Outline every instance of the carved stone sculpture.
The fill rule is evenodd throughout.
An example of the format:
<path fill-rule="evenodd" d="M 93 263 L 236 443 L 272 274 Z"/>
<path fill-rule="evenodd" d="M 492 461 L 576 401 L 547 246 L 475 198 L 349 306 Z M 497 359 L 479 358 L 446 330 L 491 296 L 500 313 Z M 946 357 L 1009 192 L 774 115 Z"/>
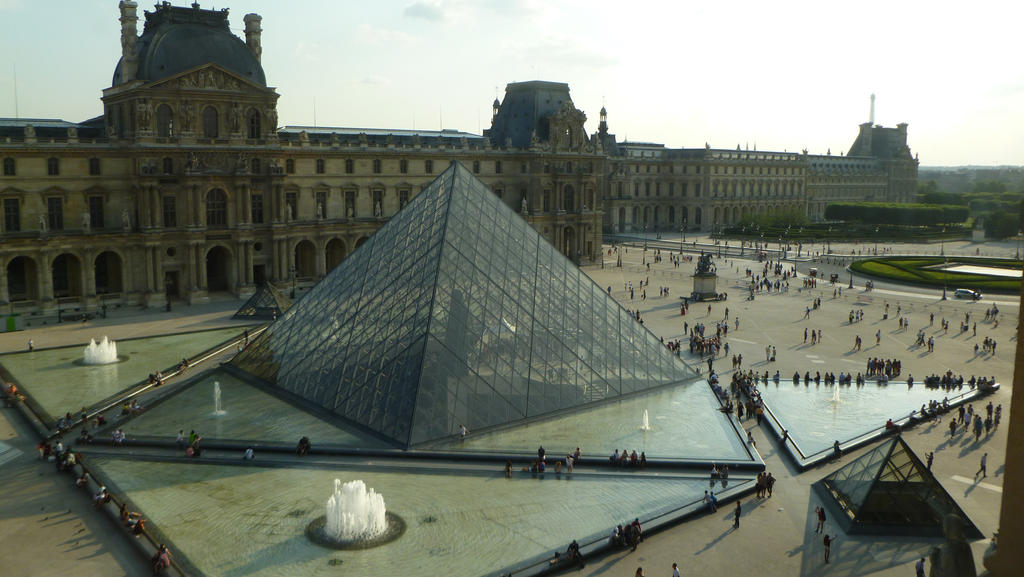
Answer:
<path fill-rule="evenodd" d="M 131 218 L 128 209 L 123 209 L 121 215 L 122 227 L 124 232 L 129 232 L 131 229 Z"/>
<path fill-rule="evenodd" d="M 82 213 L 81 223 L 83 231 L 89 232 L 91 228 L 91 214 L 87 211 Z"/>

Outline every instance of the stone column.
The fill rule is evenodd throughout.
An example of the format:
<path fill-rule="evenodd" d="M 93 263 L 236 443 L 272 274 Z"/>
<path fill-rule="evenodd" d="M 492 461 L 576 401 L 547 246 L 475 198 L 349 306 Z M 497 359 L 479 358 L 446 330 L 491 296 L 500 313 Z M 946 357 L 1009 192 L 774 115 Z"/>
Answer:
<path fill-rule="evenodd" d="M 241 187 L 241 213 L 238 220 L 239 224 L 248 224 L 250 221 L 252 211 L 251 210 L 251 186 L 244 184 Z"/>
<path fill-rule="evenodd" d="M 153 271 L 154 267 L 153 258 L 153 250 L 151 246 L 146 246 L 144 251 L 145 259 L 145 268 L 146 272 L 145 277 L 145 293 L 153 293 L 153 278 L 154 276 Z"/>
<path fill-rule="evenodd" d="M 282 187 L 279 185 L 275 185 L 272 197 L 272 204 L 273 218 L 275 223 L 283 222 L 284 218 L 283 210 L 284 202 Z"/>
<path fill-rule="evenodd" d="M 5 263 L 0 262 L 0 305 L 7 305 L 10 301 L 7 275 L 6 271 L 7 267 Z"/>
<path fill-rule="evenodd" d="M 80 280 L 82 289 L 83 305 L 86 298 L 95 296 L 95 263 L 96 251 L 89 250 L 84 252 L 82 256 L 82 261 L 80 265 Z"/>
<path fill-rule="evenodd" d="M 199 190 L 197 185 L 194 197 L 194 206 L 195 216 L 194 220 L 197 226 L 202 227 L 206 226 L 206 218 L 205 212 L 203 209 L 203 195 L 201 190 Z"/>
<path fill-rule="evenodd" d="M 196 200 L 195 200 L 198 195 L 198 185 L 193 184 L 188 190 L 186 202 L 187 202 L 186 210 L 188 218 L 188 224 L 190 227 L 194 227 L 198 226 L 198 222 L 196 219 L 196 213 L 195 208 Z"/>
<path fill-rule="evenodd" d="M 252 286 L 254 283 L 254 275 L 253 271 L 254 267 L 254 243 L 249 241 L 246 245 L 245 259 L 246 263 L 245 277 L 247 286 Z"/>
<path fill-rule="evenodd" d="M 206 290 L 208 286 L 208 282 L 206 264 L 206 252 L 205 247 L 201 244 L 197 244 L 196 249 L 196 257 L 197 275 L 200 289 Z"/>
<path fill-rule="evenodd" d="M 158 245 L 153 247 L 154 275 L 153 279 L 154 291 L 161 294 L 165 292 L 162 259 L 162 248 Z"/>
<path fill-rule="evenodd" d="M 45 303 L 53 300 L 52 265 L 52 255 L 45 253 L 40 253 L 41 264 L 37 269 L 37 279 L 39 290 L 39 300 Z"/>
<path fill-rule="evenodd" d="M 150 221 L 152 227 L 159 228 L 162 226 L 162 206 L 160 200 L 160 196 L 157 187 L 151 185 L 150 190 Z"/>
<path fill-rule="evenodd" d="M 187 250 L 187 273 L 189 289 L 194 291 L 198 289 L 198 276 L 196 268 L 197 258 L 196 260 L 197 244 L 195 243 L 189 243 Z"/>

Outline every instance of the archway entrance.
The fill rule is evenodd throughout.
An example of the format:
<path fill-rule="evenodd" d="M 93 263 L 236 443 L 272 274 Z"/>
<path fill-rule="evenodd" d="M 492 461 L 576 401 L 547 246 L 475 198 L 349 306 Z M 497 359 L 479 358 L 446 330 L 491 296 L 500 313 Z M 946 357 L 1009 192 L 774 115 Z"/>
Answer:
<path fill-rule="evenodd" d="M 116 253 L 112 251 L 106 251 L 97 256 L 94 263 L 95 281 L 95 290 L 96 294 L 106 294 L 119 293 L 123 291 L 122 278 L 122 264 L 121 257 Z"/>
<path fill-rule="evenodd" d="M 233 270 L 231 253 L 225 248 L 221 246 L 212 247 L 207 253 L 206 259 L 207 290 L 210 292 L 219 292 L 232 290 L 233 283 Z"/>
<path fill-rule="evenodd" d="M 355 248 L 358 248 L 364 244 L 368 239 L 368 237 L 362 237 L 357 240 L 355 244 Z"/>
<path fill-rule="evenodd" d="M 81 263 L 77 256 L 67 253 L 63 253 L 55 258 L 52 264 L 52 274 L 53 294 L 55 298 L 78 297 L 82 295 L 81 271 Z"/>
<path fill-rule="evenodd" d="M 308 240 L 302 240 L 295 247 L 294 259 L 296 276 L 299 278 L 312 278 L 316 276 L 315 248 L 312 242 Z"/>
<path fill-rule="evenodd" d="M 344 242 L 336 238 L 329 241 L 326 246 L 325 253 L 325 271 L 328 274 L 344 260 L 346 256 L 346 250 Z"/>
<path fill-rule="evenodd" d="M 36 261 L 29 257 L 20 256 L 11 260 L 7 266 L 7 271 L 8 294 L 11 301 L 37 300 L 39 296 L 38 287 L 38 271 Z"/>

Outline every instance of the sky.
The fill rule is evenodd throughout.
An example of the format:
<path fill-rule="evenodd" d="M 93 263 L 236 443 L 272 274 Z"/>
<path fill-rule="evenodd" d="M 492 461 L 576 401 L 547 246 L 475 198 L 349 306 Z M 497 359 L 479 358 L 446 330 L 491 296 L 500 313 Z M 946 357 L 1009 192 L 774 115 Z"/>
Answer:
<path fill-rule="evenodd" d="M 542 80 L 568 82 L 575 105 L 587 114 L 587 132 L 596 132 L 601 105 L 607 106 L 610 129 L 621 140 L 656 142 L 672 147 L 752 148 L 838 154 L 852 146 L 859 124 L 869 120 L 869 95 L 876 94 L 875 122 L 887 126 L 909 123 L 909 145 L 924 166 L 1024 165 L 1024 67 L 1018 66 L 1020 21 L 1024 21 L 1024 3 L 1004 0 L 973 4 L 946 1 L 776 2 L 733 0 L 728 2 L 561 0 L 242 0 L 226 4 L 201 2 L 202 8 L 230 8 L 231 31 L 244 38 L 242 16 L 253 11 L 263 16 L 263 65 L 268 82 L 281 94 L 278 110 L 280 124 L 381 128 L 456 129 L 477 133 L 489 127 L 492 102 L 511 81 Z M 117 0 L 0 0 L 0 117 L 60 118 L 76 122 L 102 114 L 100 99 L 121 53 Z M 152 10 L 153 2 L 139 2 L 140 34 L 145 10 Z"/>

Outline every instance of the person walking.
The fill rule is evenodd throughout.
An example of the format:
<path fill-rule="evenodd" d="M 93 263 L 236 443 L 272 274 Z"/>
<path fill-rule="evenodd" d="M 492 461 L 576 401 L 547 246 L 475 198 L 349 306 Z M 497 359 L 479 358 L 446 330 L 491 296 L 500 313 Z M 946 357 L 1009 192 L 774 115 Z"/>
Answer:
<path fill-rule="evenodd" d="M 674 562 L 672 565 L 672 569 L 673 569 L 672 573 L 672 577 L 680 577 L 680 572 L 679 572 L 677 563 Z"/>
<path fill-rule="evenodd" d="M 984 453 L 982 457 L 981 456 L 980 466 L 979 470 L 975 474 L 976 479 L 979 473 L 980 473 L 983 479 L 987 476 L 987 453 Z"/>
<path fill-rule="evenodd" d="M 926 462 L 927 468 L 930 472 L 932 470 L 931 469 L 934 457 L 934 452 L 930 452 L 926 454 Z"/>
<path fill-rule="evenodd" d="M 832 543 L 837 539 L 838 535 L 831 536 L 831 537 L 827 534 L 825 534 L 823 539 L 824 551 L 824 562 L 827 564 L 830 560 L 830 550 Z"/>
<path fill-rule="evenodd" d="M 915 577 L 925 577 L 925 558 L 921 557 L 915 565 Z"/>
<path fill-rule="evenodd" d="M 737 500 L 734 515 L 734 524 L 733 528 L 738 529 L 740 525 L 741 508 L 741 504 L 739 500 Z"/>
<path fill-rule="evenodd" d="M 822 533 L 826 519 L 826 515 L 823 507 L 818 506 L 815 510 L 817 518 L 817 522 L 816 533 Z"/>

